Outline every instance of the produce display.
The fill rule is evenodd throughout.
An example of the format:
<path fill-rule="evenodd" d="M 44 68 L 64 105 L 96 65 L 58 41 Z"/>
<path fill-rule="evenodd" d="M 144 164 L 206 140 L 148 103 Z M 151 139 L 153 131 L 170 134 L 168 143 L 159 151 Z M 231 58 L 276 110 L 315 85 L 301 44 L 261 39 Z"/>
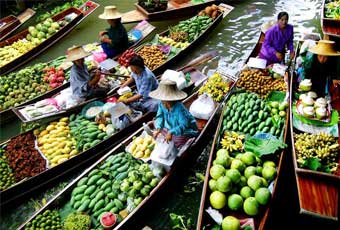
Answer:
<path fill-rule="evenodd" d="M 43 78 L 46 83 L 49 83 L 49 88 L 52 89 L 56 88 L 62 85 L 65 79 L 65 74 L 63 69 L 61 68 L 57 68 L 57 69 L 53 67 L 47 67 L 43 69 L 45 74 Z"/>
<path fill-rule="evenodd" d="M 294 145 L 297 156 L 297 162 L 299 167 L 331 173 L 335 172 L 338 168 L 339 149 L 339 145 L 337 141 L 337 138 L 329 134 L 322 133 L 316 134 L 312 134 L 304 133 L 298 134 L 294 133 L 294 137 L 295 141 Z"/>
<path fill-rule="evenodd" d="M 32 41 L 27 41 L 22 39 L 22 40 L 15 41 L 15 42 L 10 45 L 5 46 L 0 48 L 0 67 L 4 66 L 18 57 L 26 53 L 38 45 Z"/>
<path fill-rule="evenodd" d="M 32 41 L 35 45 L 37 45 L 41 43 L 46 39 L 51 36 L 55 33 L 63 26 L 66 24 L 66 23 L 67 22 L 62 20 L 58 22 L 54 22 L 50 17 L 43 22 L 39 23 L 35 26 L 32 26 L 28 27 L 28 30 L 29 34 L 27 34 L 26 38 L 28 41 Z"/>
<path fill-rule="evenodd" d="M 219 7 L 214 4 L 210 6 L 208 6 L 204 9 L 199 12 L 198 16 L 207 16 L 213 18 L 211 19 L 215 19 L 218 15 L 220 13 L 219 11 Z"/>
<path fill-rule="evenodd" d="M 11 169 L 8 164 L 8 160 L 6 155 L 5 154 L 6 151 L 5 150 L 4 146 L 1 146 L 0 151 L 0 191 L 7 189 L 9 187 L 15 183 L 15 179 Z"/>
<path fill-rule="evenodd" d="M 25 230 L 45 229 L 51 229 L 60 230 L 62 229 L 62 225 L 60 216 L 58 212 L 59 211 L 53 210 L 54 211 L 48 210 L 47 210 L 43 213 L 38 215 L 30 222 L 25 226 Z"/>
<path fill-rule="evenodd" d="M 126 217 L 122 214 L 128 215 L 127 214 L 133 211 L 133 209 L 139 205 L 143 199 L 145 197 L 151 192 L 152 188 L 158 184 L 159 180 L 155 177 L 148 164 L 135 159 L 130 154 L 123 152 L 108 157 L 100 166 L 90 172 L 87 176 L 80 179 L 71 194 L 70 202 L 72 209 L 78 212 L 85 212 L 91 215 L 91 221 L 95 220 L 92 226 L 98 225 L 100 216 L 103 212 L 110 211 L 121 217 L 119 219 Z"/>
<path fill-rule="evenodd" d="M 144 46 L 136 53 L 139 55 L 144 59 L 145 64 L 150 70 L 154 70 L 155 69 L 161 65 L 166 61 L 167 57 L 162 50 L 158 47 L 154 45 L 146 46 L 148 45 Z"/>
<path fill-rule="evenodd" d="M 91 222 L 90 217 L 89 215 L 82 213 L 71 213 L 71 214 L 67 216 L 63 225 L 63 229 L 66 230 L 88 230 L 90 227 Z"/>
<path fill-rule="evenodd" d="M 221 102 L 224 98 L 225 94 L 229 91 L 229 82 L 226 81 L 220 74 L 216 72 L 216 73 L 209 77 L 208 81 L 200 88 L 198 92 L 201 94 L 206 93 L 214 99 L 214 101 L 219 102 Z"/>
<path fill-rule="evenodd" d="M 269 106 L 256 94 L 252 93 L 242 93 L 232 95 L 230 99 L 227 103 L 227 107 L 224 113 L 223 127 L 223 131 L 227 130 L 232 131 L 236 131 L 252 135 L 259 132 L 264 133 L 269 133 L 276 136 L 280 136 L 282 128 L 283 128 L 284 120 L 280 118 L 280 116 L 276 114 L 272 117 L 271 113 L 275 110 L 277 114 L 277 109 L 271 110 Z M 285 109 L 287 108 L 288 104 L 285 103 L 282 107 Z"/>
<path fill-rule="evenodd" d="M 128 65 L 131 59 L 134 55 L 136 55 L 135 51 L 133 49 L 129 49 L 127 50 L 118 58 L 118 62 L 121 66 L 128 67 Z"/>
<path fill-rule="evenodd" d="M 36 175 L 46 170 L 46 161 L 35 148 L 35 138 L 34 133 L 30 132 L 28 133 L 22 134 L 18 136 L 13 138 L 7 143 L 6 150 L 5 154 L 8 160 L 8 163 L 13 172 L 15 177 L 15 181 L 18 182 L 25 178 L 28 178 Z"/>
<path fill-rule="evenodd" d="M 138 0 L 138 4 L 144 8 L 146 10 L 151 13 L 152 12 L 162 11 L 167 9 L 168 0 Z"/>
<path fill-rule="evenodd" d="M 178 41 L 176 41 L 172 38 L 170 38 L 166 36 L 159 36 L 159 40 L 160 44 L 165 44 L 170 45 L 174 47 L 184 49 L 190 45 L 190 43 L 186 41 L 185 41 L 185 37 L 187 36 L 185 32 L 185 36 L 182 37 L 184 41 L 185 42 Z M 177 40 L 179 40 L 178 38 Z"/>
<path fill-rule="evenodd" d="M 258 94 L 262 97 L 266 97 L 271 91 L 286 91 L 287 87 L 287 85 L 283 79 L 275 79 L 270 76 L 268 72 L 257 69 L 256 70 L 252 69 L 246 69 L 241 72 L 240 77 L 237 83 L 237 87 L 240 88 L 244 89 L 248 91 L 254 92 Z"/>
<path fill-rule="evenodd" d="M 328 0 L 330 1 L 326 1 L 325 8 L 325 17 L 328 18 L 340 20 L 340 1 L 338 0 Z"/>
<path fill-rule="evenodd" d="M 145 134 L 145 135 L 137 137 L 134 138 L 134 139 L 128 148 L 127 151 L 132 154 L 132 156 L 136 157 L 137 158 L 148 158 L 153 150 L 155 146 L 155 141 L 153 137 L 149 135 Z"/>

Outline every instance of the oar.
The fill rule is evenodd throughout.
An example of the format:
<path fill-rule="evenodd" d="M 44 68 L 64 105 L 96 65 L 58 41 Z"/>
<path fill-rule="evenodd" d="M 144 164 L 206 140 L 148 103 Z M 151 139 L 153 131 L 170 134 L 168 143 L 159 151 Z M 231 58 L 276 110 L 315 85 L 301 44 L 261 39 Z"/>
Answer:
<path fill-rule="evenodd" d="M 215 49 L 214 51 L 210 51 L 203 54 L 194 59 L 184 66 L 178 69 L 178 71 L 180 71 L 187 68 L 192 67 L 194 67 L 202 64 L 210 60 L 218 55 L 218 53 Z"/>

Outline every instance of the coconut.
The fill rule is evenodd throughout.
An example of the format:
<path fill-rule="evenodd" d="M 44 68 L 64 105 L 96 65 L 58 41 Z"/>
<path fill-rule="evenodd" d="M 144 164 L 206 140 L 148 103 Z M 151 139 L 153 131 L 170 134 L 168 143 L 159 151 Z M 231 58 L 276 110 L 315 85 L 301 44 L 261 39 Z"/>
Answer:
<path fill-rule="evenodd" d="M 314 106 L 314 107 L 319 108 L 325 108 L 327 106 L 327 102 L 325 98 L 319 98 L 315 101 Z"/>
<path fill-rule="evenodd" d="M 314 109 L 312 106 L 308 106 L 303 108 L 303 113 L 305 117 L 314 117 L 315 110 Z"/>
<path fill-rule="evenodd" d="M 302 81 L 301 81 L 299 85 L 300 90 L 305 91 L 310 91 L 311 89 L 312 83 L 310 79 L 306 79 Z"/>
<path fill-rule="evenodd" d="M 326 117 L 327 113 L 327 112 L 326 108 L 320 108 L 322 107 L 316 109 L 316 116 L 318 119 L 322 119 Z"/>
<path fill-rule="evenodd" d="M 305 106 L 313 106 L 314 105 L 314 101 L 311 97 L 307 96 L 305 96 L 302 100 L 302 104 Z"/>

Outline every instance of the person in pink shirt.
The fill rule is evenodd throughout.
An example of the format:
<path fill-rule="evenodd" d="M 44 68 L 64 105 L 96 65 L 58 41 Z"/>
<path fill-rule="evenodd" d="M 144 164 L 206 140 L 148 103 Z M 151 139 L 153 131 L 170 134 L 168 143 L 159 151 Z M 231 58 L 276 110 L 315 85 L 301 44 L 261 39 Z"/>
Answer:
<path fill-rule="evenodd" d="M 290 59 L 292 60 L 295 55 L 293 43 L 293 26 L 287 23 L 289 17 L 287 12 L 280 12 L 277 17 L 278 23 L 272 26 L 265 34 L 265 39 L 261 48 L 260 52 L 259 57 L 267 60 L 267 65 L 274 63 L 283 63 L 284 61 L 286 45 L 290 53 Z"/>

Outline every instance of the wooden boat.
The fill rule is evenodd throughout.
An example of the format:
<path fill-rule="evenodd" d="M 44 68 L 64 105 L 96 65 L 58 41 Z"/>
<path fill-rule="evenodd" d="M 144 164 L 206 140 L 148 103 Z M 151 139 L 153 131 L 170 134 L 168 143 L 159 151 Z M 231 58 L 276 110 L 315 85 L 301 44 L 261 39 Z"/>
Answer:
<path fill-rule="evenodd" d="M 52 17 L 53 21 L 58 21 L 62 19 L 66 16 L 73 13 L 78 15 L 72 19 L 69 23 L 62 27 L 57 32 L 41 43 L 26 53 L 18 57 L 0 68 L 0 75 L 5 74 L 17 68 L 22 65 L 31 60 L 38 55 L 58 41 L 68 33 L 72 31 L 76 26 L 78 24 L 87 16 L 100 6 L 94 2 L 93 8 L 84 12 L 84 13 L 80 10 L 76 8 L 70 8 Z M 27 34 L 29 34 L 28 29 L 27 29 L 9 38 L 4 41 L 0 42 L 0 47 L 2 47 L 13 44 L 15 42 L 21 39 L 26 38 Z"/>
<path fill-rule="evenodd" d="M 21 107 L 31 104 L 32 104 L 41 100 L 52 97 L 54 95 L 58 94 L 61 90 L 65 89 L 70 86 L 70 85 L 69 81 L 61 86 L 58 87 L 34 98 L 35 99 L 28 100 L 17 107 L 11 108 L 5 110 L 0 112 L 0 125 L 1 125 L 9 121 L 14 119 L 16 117 L 14 111 L 13 113 L 12 109 L 17 110 L 18 107 Z M 142 32 L 142 37 L 130 46 L 130 48 L 133 48 L 139 45 L 145 39 L 154 31 L 155 27 L 148 23 L 147 22 L 147 26 L 143 27 L 145 28 Z M 71 67 L 69 64 L 64 62 L 62 65 L 64 69 L 65 70 Z M 118 56 L 115 58 L 114 59 L 118 59 Z"/>
<path fill-rule="evenodd" d="M 202 142 L 207 142 L 209 138 L 206 138 L 207 132 L 213 123 L 214 116 L 218 111 L 221 105 L 216 103 L 213 115 L 207 120 L 203 120 L 197 119 L 197 123 L 200 128 L 200 132 L 198 136 L 189 140 L 183 149 L 180 150 L 181 154 L 174 162 L 170 169 L 160 181 L 152 190 L 149 195 L 145 197 L 143 201 L 117 225 L 113 229 L 133 229 L 134 225 L 133 224 L 147 207 L 150 207 L 152 202 L 156 199 L 159 194 L 164 191 L 168 182 L 173 176 L 189 158 L 196 156 L 199 148 L 203 149 L 206 143 L 202 145 Z M 117 145 L 98 161 L 86 170 L 56 196 L 52 199 L 41 209 L 37 212 L 25 223 L 20 226 L 19 229 L 24 229 L 26 224 L 38 215 L 48 209 L 59 209 L 66 204 L 70 197 L 72 190 L 76 187 L 79 180 L 89 174 L 94 169 L 101 165 L 106 159 L 123 151 L 124 152 L 127 145 L 133 140 L 135 136 L 139 136 L 143 132 L 144 128 L 141 128 L 134 133 L 122 142 Z M 197 92 L 184 101 L 185 106 L 188 108 L 198 96 Z"/>
<path fill-rule="evenodd" d="M 35 176 L 19 182 L 5 190 L 0 192 L 0 198 L 2 201 L 0 205 L 3 207 L 18 202 L 26 197 L 39 188 L 46 186 L 67 173 L 72 171 L 88 162 L 93 161 L 101 156 L 104 150 L 116 143 L 128 134 L 136 130 L 143 123 L 151 120 L 154 114 L 150 113 L 145 113 L 142 117 L 132 123 L 127 127 L 120 131 L 114 134 L 97 145 L 56 166 L 48 169 L 45 171 Z M 182 68 L 183 72 L 188 72 L 193 76 L 193 80 L 199 81 L 206 78 L 201 72 L 193 68 L 194 64 L 191 61 L 192 65 L 188 64 Z M 64 116 L 68 116 L 72 114 L 81 112 L 82 106 L 78 106 L 62 114 Z M 191 94 L 195 89 L 192 88 L 188 93 Z M 19 134 L 18 136 L 33 132 L 29 131 L 23 134 Z M 116 93 L 114 96 L 118 96 Z"/>
<path fill-rule="evenodd" d="M 327 17 L 325 12 L 326 10 L 326 4 L 334 1 L 330 0 L 323 0 L 323 2 L 321 10 L 321 25 L 323 33 L 325 37 L 325 39 L 329 40 L 329 36 L 338 37 L 339 39 L 340 35 L 340 19 L 336 19 L 330 18 Z"/>
<path fill-rule="evenodd" d="M 197 223 L 196 230 L 207 229 L 211 229 L 216 223 L 212 218 L 206 211 L 211 205 L 209 199 L 211 192 L 209 185 L 210 173 L 210 169 L 213 165 L 213 162 L 216 157 L 216 153 L 219 148 L 218 147 L 220 140 L 221 131 L 224 130 L 225 123 L 223 124 L 224 113 L 228 108 L 227 103 L 222 110 L 221 114 L 214 138 L 209 158 L 205 175 L 205 179 L 202 192 L 200 206 Z M 265 229 L 271 207 L 269 202 L 269 204 L 261 209 L 258 215 L 254 216 L 254 225 L 255 229 Z M 274 161 L 276 163 L 277 171 L 277 176 L 273 182 L 272 192 L 272 196 L 274 198 L 278 179 L 280 175 L 285 150 L 282 150 L 276 155 L 269 159 Z M 235 217 L 239 219 L 243 219 L 250 218 L 248 215 L 241 211 L 232 211 L 227 208 L 224 208 L 219 211 L 223 214 L 223 218 L 230 215 Z M 257 42 L 254 47 L 248 58 L 247 58 L 245 62 L 246 64 L 250 57 L 256 57 L 260 51 L 264 38 L 264 33 L 261 32 Z M 287 138 L 289 115 L 288 117 L 289 109 L 286 114 L 283 136 L 283 142 L 286 142 L 286 136 Z M 286 79 L 288 76 L 286 74 Z M 233 92 L 236 94 L 238 92 Z"/>
<path fill-rule="evenodd" d="M 11 15 L 8 16 L 0 19 L 0 41 L 1 41 L 7 38 L 24 23 L 32 17 L 35 13 L 35 11 L 29 8 L 27 8 L 24 12 L 17 16 Z"/>
<path fill-rule="evenodd" d="M 297 160 L 297 154 L 295 146 L 295 139 L 293 134 L 299 134 L 304 133 L 296 128 L 293 124 L 294 115 L 291 111 L 290 117 L 291 122 L 290 126 L 292 149 L 292 155 L 295 177 L 297 186 L 299 205 L 299 213 L 302 215 L 319 218 L 335 223 L 339 221 L 339 198 L 340 170 L 338 167 L 336 174 L 332 174 L 303 168 L 299 167 Z M 294 95 L 298 85 L 296 81 L 297 80 L 296 73 L 293 67 L 290 88 L 290 95 Z M 298 56 L 302 42 L 301 41 L 296 50 L 296 56 Z M 294 99 L 291 97 L 290 106 L 292 112 L 293 110 Z M 332 95 L 332 101 L 336 102 L 337 99 L 335 95 Z M 338 162 L 340 162 L 340 157 L 338 157 Z M 337 140 L 340 144 L 340 139 Z"/>
<path fill-rule="evenodd" d="M 199 11 L 212 4 L 217 4 L 224 1 L 207 0 L 201 3 L 194 4 L 190 1 L 183 1 L 183 3 L 177 3 L 172 0 L 168 1 L 166 9 L 150 12 L 144 8 L 140 3 L 135 3 L 136 10 L 129 11 L 123 14 L 122 19 L 122 23 L 130 23 L 145 20 L 150 20 L 148 21 L 157 20 L 167 20 L 173 18 L 177 18 L 176 19 L 189 16 L 193 14 L 193 12 Z"/>
<path fill-rule="evenodd" d="M 185 56 L 190 52 L 192 51 L 194 47 L 196 47 L 198 43 L 202 41 L 228 14 L 233 10 L 233 7 L 225 4 L 220 4 L 219 6 L 223 7 L 224 9 L 223 13 L 220 13 L 218 17 L 216 17 L 212 23 L 194 40 L 184 49 L 179 52 L 171 58 L 167 60 L 162 64 L 156 68 L 157 69 L 152 70 L 155 75 L 158 75 L 162 73 L 168 68 L 174 64 L 179 60 Z M 162 36 L 169 34 L 169 30 L 160 33 L 159 35 Z M 134 49 L 137 51 L 141 49 L 145 44 L 143 44 Z"/>

